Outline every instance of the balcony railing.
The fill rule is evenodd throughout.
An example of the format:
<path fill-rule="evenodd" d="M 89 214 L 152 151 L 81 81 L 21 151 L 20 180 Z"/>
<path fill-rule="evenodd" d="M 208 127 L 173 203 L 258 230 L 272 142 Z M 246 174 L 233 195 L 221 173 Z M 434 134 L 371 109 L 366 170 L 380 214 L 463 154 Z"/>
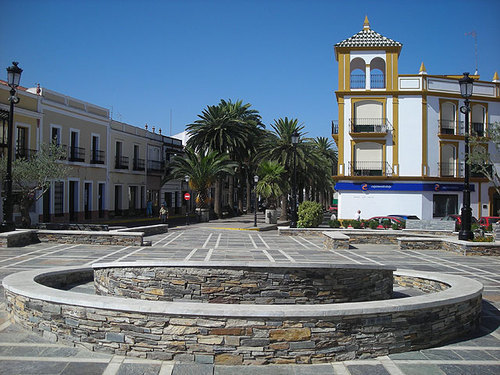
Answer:
<path fill-rule="evenodd" d="M 91 150 L 91 158 L 90 163 L 93 164 L 104 164 L 105 158 L 105 152 L 101 150 Z"/>
<path fill-rule="evenodd" d="M 15 158 L 18 159 L 26 159 L 28 160 L 35 156 L 37 150 L 32 149 L 24 148 L 17 147 L 16 149 Z"/>
<path fill-rule="evenodd" d="M 128 169 L 129 167 L 129 158 L 124 156 L 116 156 L 115 161 L 115 169 Z"/>
<path fill-rule="evenodd" d="M 338 125 L 339 124 L 333 121 L 332 122 L 332 135 L 334 135 L 338 134 L 339 129 Z"/>
<path fill-rule="evenodd" d="M 457 164 L 456 162 L 440 162 L 442 163 L 438 163 L 439 175 L 441 177 L 461 177 L 460 169 L 458 169 Z"/>
<path fill-rule="evenodd" d="M 384 74 L 377 74 L 371 73 L 370 78 L 370 88 L 373 89 L 381 88 L 385 88 L 385 78 Z"/>
<path fill-rule="evenodd" d="M 442 120 L 438 120 L 439 126 L 439 135 L 459 135 L 463 136 L 465 134 L 465 130 L 464 123 L 461 121 L 457 122 L 456 120 L 448 120 L 440 119 Z"/>
<path fill-rule="evenodd" d="M 352 176 L 390 176 L 394 173 L 389 163 L 380 161 L 356 161 L 354 162 L 349 162 L 348 164 L 351 177 Z"/>
<path fill-rule="evenodd" d="M 470 134 L 471 136 L 484 137 L 488 136 L 485 128 L 486 128 L 485 124 L 481 122 L 472 122 L 470 128 Z"/>
<path fill-rule="evenodd" d="M 162 172 L 163 170 L 164 162 L 160 161 L 152 160 L 148 160 L 148 172 L 155 173 Z"/>
<path fill-rule="evenodd" d="M 136 158 L 134 159 L 133 160 L 133 170 L 136 171 L 144 171 L 145 167 L 145 161 L 144 159 Z"/>
<path fill-rule="evenodd" d="M 80 147 L 71 146 L 69 150 L 69 161 L 74 161 L 83 162 L 85 159 L 85 149 Z"/>
<path fill-rule="evenodd" d="M 350 77 L 350 88 L 353 89 L 362 89 L 366 88 L 366 79 L 365 75 L 360 75 L 352 74 Z"/>
<path fill-rule="evenodd" d="M 390 122 L 385 118 L 356 118 L 350 119 L 351 129 L 351 133 L 387 133 L 390 128 Z"/>

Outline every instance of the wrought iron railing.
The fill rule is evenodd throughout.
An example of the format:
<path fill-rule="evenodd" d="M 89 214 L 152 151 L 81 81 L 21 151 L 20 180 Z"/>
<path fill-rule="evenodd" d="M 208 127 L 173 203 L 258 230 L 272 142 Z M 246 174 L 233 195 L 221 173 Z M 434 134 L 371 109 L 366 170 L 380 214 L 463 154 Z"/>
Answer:
<path fill-rule="evenodd" d="M 366 88 L 366 78 L 364 74 L 351 74 L 350 79 L 350 88 L 353 89 L 362 89 Z"/>
<path fill-rule="evenodd" d="M 332 134 L 338 134 L 339 129 L 338 125 L 339 124 L 333 121 L 332 122 Z"/>
<path fill-rule="evenodd" d="M 35 156 L 35 155 L 37 152 L 38 151 L 34 149 L 30 149 L 21 147 L 17 147 L 15 153 L 15 158 L 18 159 L 26 159 L 28 160 Z"/>
<path fill-rule="evenodd" d="M 460 171 L 459 167 L 456 162 L 440 162 L 438 163 L 439 175 L 441 177 L 460 177 Z"/>
<path fill-rule="evenodd" d="M 116 156 L 115 161 L 115 169 L 128 169 L 129 167 L 129 158 L 125 156 Z"/>
<path fill-rule="evenodd" d="M 134 158 L 133 161 L 133 170 L 136 171 L 143 171 L 145 168 L 145 160 L 143 159 L 138 158 Z"/>
<path fill-rule="evenodd" d="M 80 147 L 71 146 L 69 150 L 69 161 L 76 161 L 83 162 L 85 159 L 85 149 Z"/>
<path fill-rule="evenodd" d="M 93 164 L 104 164 L 105 158 L 105 152 L 101 150 L 91 150 L 91 158 L 90 163 Z"/>
<path fill-rule="evenodd" d="M 390 128 L 390 122 L 385 118 L 356 118 L 350 119 L 351 129 L 351 133 L 387 133 Z"/>
<path fill-rule="evenodd" d="M 390 176 L 394 173 L 389 163 L 381 161 L 356 161 L 354 162 L 348 162 L 349 171 L 351 176 Z"/>
<path fill-rule="evenodd" d="M 371 73 L 370 76 L 370 88 L 373 89 L 381 88 L 385 88 L 385 75 L 383 74 L 377 74 Z"/>
<path fill-rule="evenodd" d="M 148 172 L 156 173 L 164 171 L 163 170 L 164 162 L 155 160 L 148 160 Z"/>

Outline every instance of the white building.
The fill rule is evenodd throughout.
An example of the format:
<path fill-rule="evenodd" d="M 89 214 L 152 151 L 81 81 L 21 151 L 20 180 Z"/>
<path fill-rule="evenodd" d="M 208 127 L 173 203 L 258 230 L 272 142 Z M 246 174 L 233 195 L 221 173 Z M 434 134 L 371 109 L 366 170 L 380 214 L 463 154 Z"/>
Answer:
<path fill-rule="evenodd" d="M 450 214 L 461 213 L 464 170 L 464 115 L 459 111 L 464 102 L 460 92 L 458 80 L 463 75 L 428 75 L 422 62 L 419 74 L 398 74 L 398 59 L 403 45 L 371 30 L 367 17 L 362 29 L 359 33 L 335 45 L 335 56 L 338 63 L 339 87 L 336 93 L 338 104 L 338 124 L 333 124 L 332 135 L 338 147 L 338 174 L 335 187 L 339 194 L 339 219 L 352 219 L 358 209 L 362 211 L 362 218 L 380 215 L 396 214 L 415 215 L 423 219 L 437 218 Z M 488 128 L 491 123 L 500 122 L 500 82 L 496 73 L 492 82 L 481 81 L 478 76 L 471 76 L 475 79 L 471 104 L 471 133 L 484 137 L 484 145 L 490 153 L 498 155 L 497 147 L 488 139 Z M 500 207 L 500 198 L 488 180 L 484 177 L 471 175 L 471 205 L 474 217 L 487 216 L 496 216 Z"/>

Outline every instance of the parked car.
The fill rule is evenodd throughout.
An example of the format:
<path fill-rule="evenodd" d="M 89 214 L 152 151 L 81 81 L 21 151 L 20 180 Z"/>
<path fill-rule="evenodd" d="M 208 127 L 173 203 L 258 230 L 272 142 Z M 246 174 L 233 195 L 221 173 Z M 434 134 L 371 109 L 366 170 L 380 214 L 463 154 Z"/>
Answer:
<path fill-rule="evenodd" d="M 404 220 L 421 220 L 415 215 L 407 215 L 395 214 L 391 214 L 387 216 L 401 218 Z"/>
<path fill-rule="evenodd" d="M 332 204 L 331 206 L 330 204 L 328 211 L 331 213 L 335 212 L 335 214 L 338 210 L 338 205 L 336 204 Z"/>
<path fill-rule="evenodd" d="M 384 228 L 383 223 L 388 220 L 392 223 L 390 224 L 396 224 L 400 226 L 404 226 L 405 222 L 402 218 L 398 217 L 390 216 L 376 216 L 369 219 L 367 220 L 370 221 L 378 221 L 379 224 L 377 228 Z"/>
<path fill-rule="evenodd" d="M 455 221 L 455 231 L 459 231 L 461 228 L 462 218 L 461 220 L 461 215 L 455 214 L 451 214 L 453 215 L 448 215 L 441 218 L 441 220 L 446 221 Z M 472 216 L 472 219 L 471 224 L 477 224 L 478 222 L 478 220 L 476 218 Z"/>
<path fill-rule="evenodd" d="M 479 219 L 479 225 L 484 228 L 486 228 L 490 226 L 499 221 L 500 221 L 500 217 L 496 216 L 484 216 Z"/>

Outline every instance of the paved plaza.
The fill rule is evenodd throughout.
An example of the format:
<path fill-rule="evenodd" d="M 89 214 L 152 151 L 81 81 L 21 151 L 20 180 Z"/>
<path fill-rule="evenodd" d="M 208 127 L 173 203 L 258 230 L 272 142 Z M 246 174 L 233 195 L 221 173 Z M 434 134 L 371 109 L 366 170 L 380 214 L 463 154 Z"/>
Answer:
<path fill-rule="evenodd" d="M 279 236 L 277 231 L 253 231 L 253 219 L 249 215 L 238 220 L 182 226 L 171 229 L 168 233 L 148 237 L 153 246 L 135 247 L 50 244 L 35 244 L 20 248 L 4 248 L 0 250 L 0 280 L 12 273 L 25 270 L 54 267 L 88 265 L 98 262 L 121 262 L 157 260 L 194 261 L 220 261 L 233 260 L 267 262 L 292 262 L 378 264 L 392 265 L 398 268 L 438 272 L 461 275 L 475 279 L 484 284 L 482 326 L 475 335 L 441 347 L 380 357 L 375 359 L 357 360 L 327 364 L 309 365 L 226 366 L 196 363 L 191 364 L 139 359 L 91 352 L 82 348 L 72 347 L 49 341 L 27 331 L 9 321 L 2 289 L 0 300 L 0 374 L 83 374 L 130 375 L 134 374 L 187 375 L 207 374 L 226 375 L 232 374 L 245 375 L 269 374 L 320 375 L 327 374 L 350 375 L 366 374 L 417 375 L 500 374 L 500 257 L 463 256 L 443 251 L 399 251 L 395 245 L 357 245 L 347 250 L 323 250 L 322 238 Z M 83 289 L 74 292 L 89 292 Z"/>

